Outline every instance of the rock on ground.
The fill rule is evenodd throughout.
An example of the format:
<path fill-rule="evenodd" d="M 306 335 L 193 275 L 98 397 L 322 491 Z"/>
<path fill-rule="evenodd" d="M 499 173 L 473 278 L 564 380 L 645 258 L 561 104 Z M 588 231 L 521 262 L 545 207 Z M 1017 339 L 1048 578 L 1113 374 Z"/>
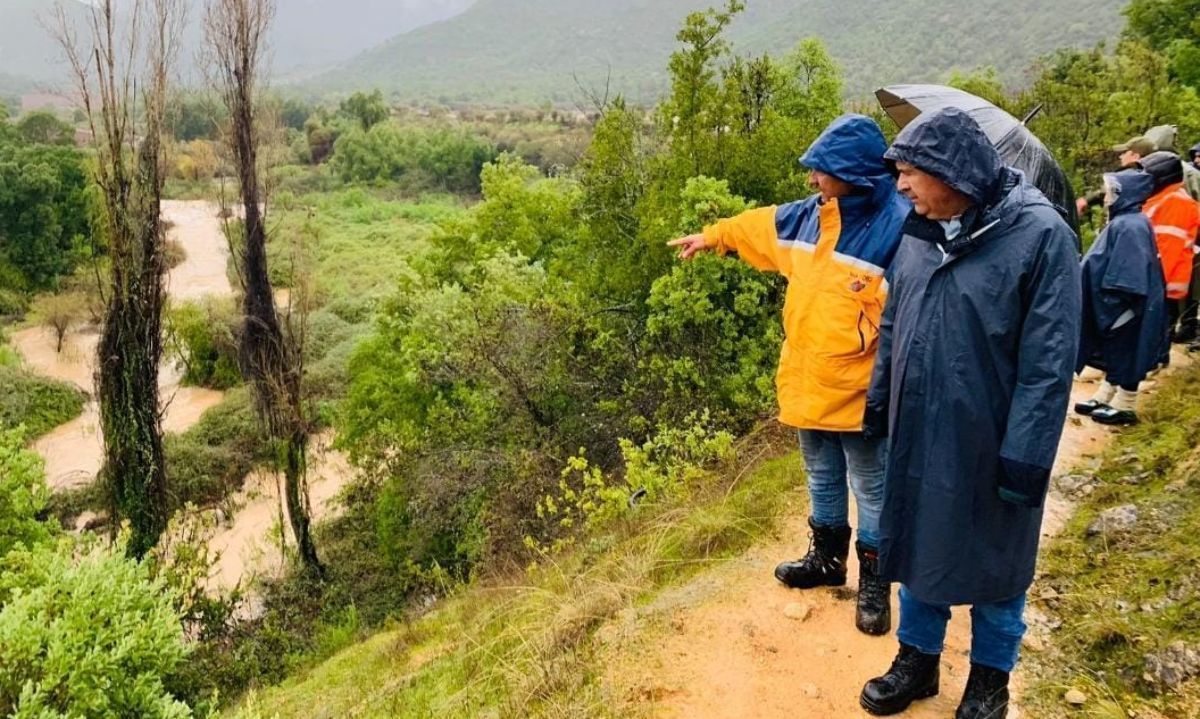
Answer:
<path fill-rule="evenodd" d="M 1149 682 L 1161 688 L 1173 690 L 1190 679 L 1200 674 L 1200 647 L 1180 641 L 1170 644 L 1164 651 L 1147 655 L 1145 659 L 1145 671 L 1144 678 Z"/>
<path fill-rule="evenodd" d="M 1092 536 L 1103 534 L 1110 534 L 1128 531 L 1137 525 L 1139 518 L 1137 507 L 1133 505 L 1125 505 L 1104 510 L 1099 516 L 1087 529 L 1087 535 Z"/>

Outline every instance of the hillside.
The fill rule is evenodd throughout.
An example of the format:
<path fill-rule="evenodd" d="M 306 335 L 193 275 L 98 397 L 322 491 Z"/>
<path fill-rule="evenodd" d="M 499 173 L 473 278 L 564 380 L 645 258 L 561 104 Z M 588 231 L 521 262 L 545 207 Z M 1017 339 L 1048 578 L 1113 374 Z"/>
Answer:
<path fill-rule="evenodd" d="M 272 39 L 274 71 L 281 76 L 299 77 L 325 69 L 393 36 L 460 13 L 474 0 L 346 0 L 335 3 L 324 0 L 277 0 L 277 14 Z M 56 0 L 3 0 L 0 8 L 0 93 L 16 93 L 32 84 L 58 86 L 65 76 L 60 48 L 44 24 L 53 17 Z M 189 11 L 185 47 L 181 55 L 181 67 L 192 66 L 202 38 L 201 21 L 205 0 L 187 0 Z M 68 11 L 81 17 L 85 11 L 77 0 L 66 0 L 63 4 Z"/>
<path fill-rule="evenodd" d="M 666 60 L 674 45 L 673 37 L 687 13 L 714 4 L 712 0 L 614 0 L 602 4 L 580 0 L 483 0 L 453 19 L 401 35 L 315 80 L 312 87 L 325 91 L 382 87 L 404 98 L 501 101 L 566 102 L 580 97 L 573 74 L 590 87 L 602 87 L 611 67 L 613 88 L 639 100 L 650 100 L 664 85 Z M 851 93 L 858 94 L 891 82 L 938 80 L 953 70 L 995 65 L 1006 80 L 1018 80 L 1036 57 L 1064 45 L 1085 46 L 1117 34 L 1124 0 L 976 0 L 898 0 L 884 4 L 862 0 L 751 0 L 730 34 L 740 51 L 785 53 L 803 36 L 821 37 L 844 68 Z"/>
<path fill-rule="evenodd" d="M 808 504 L 799 457 L 779 442 L 746 454 L 775 458 L 737 470 L 690 504 L 636 524 L 546 568 L 515 580 L 465 589 L 422 618 L 364 639 L 288 681 L 246 698 L 245 712 L 227 712 L 227 718 L 351 716 L 367 719 L 429 716 L 741 719 L 867 718 L 856 702 L 862 682 L 886 668 L 895 651 L 895 637 L 872 638 L 852 626 L 854 588 L 788 590 L 769 577 L 776 561 L 806 546 Z M 1200 682 L 1184 683 L 1200 666 L 1172 675 L 1150 660 L 1196 639 L 1195 578 L 1177 568 L 1194 557 L 1199 492 L 1194 473 L 1199 450 L 1191 439 L 1200 419 L 1195 400 L 1200 367 L 1178 356 L 1171 374 L 1158 377 L 1141 426 L 1123 431 L 1068 421 L 1043 529 L 1046 547 L 1026 618 L 1030 626 L 1017 676 L 1016 718 L 1136 717 L 1181 719 L 1200 716 Z M 909 719 L 942 719 L 953 715 L 968 673 L 969 617 L 957 610 L 949 626 L 940 695 L 904 712 Z M 1089 530 L 1104 509 L 1135 504 L 1143 519 L 1120 530 Z M 1070 688 L 1085 689 L 1083 708 L 1062 700 Z M 1080 381 L 1074 395 L 1089 397 L 1095 386 Z M 1175 682 L 1169 691 L 1155 682 L 1160 674 Z M 1154 676 L 1138 681 L 1145 666 Z"/>

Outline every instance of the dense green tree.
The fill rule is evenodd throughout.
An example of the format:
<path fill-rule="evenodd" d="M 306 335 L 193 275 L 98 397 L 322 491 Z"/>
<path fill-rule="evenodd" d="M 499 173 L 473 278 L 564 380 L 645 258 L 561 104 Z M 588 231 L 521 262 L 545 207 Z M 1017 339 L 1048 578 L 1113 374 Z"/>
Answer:
<path fill-rule="evenodd" d="M 480 190 L 479 180 L 482 167 L 495 157 L 495 148 L 485 140 L 471 133 L 443 128 L 434 129 L 404 128 L 389 122 L 382 122 L 364 130 L 353 128 L 340 135 L 333 146 L 333 165 L 338 174 L 345 182 L 371 182 L 376 183 L 402 181 L 416 187 L 434 188 L 459 193 L 476 193 Z"/>
<path fill-rule="evenodd" d="M 8 264 L 18 271 L 29 289 L 51 288 L 58 277 L 68 274 L 87 253 L 88 219 L 87 195 L 89 183 L 82 153 L 71 147 L 32 145 L 0 139 L 0 265 Z"/>
<path fill-rule="evenodd" d="M 676 38 L 684 46 L 672 53 L 668 67 L 672 82 L 670 97 L 659 107 L 660 123 L 669 133 L 673 143 L 675 159 L 675 171 L 684 177 L 718 173 L 723 156 L 723 138 L 728 134 L 726 106 L 721 100 L 719 77 L 719 63 L 728 53 L 730 47 L 723 34 L 738 13 L 744 11 L 744 1 L 728 0 L 724 7 L 690 14 Z"/>
<path fill-rule="evenodd" d="M 167 105 L 167 122 L 171 132 L 175 139 L 185 142 L 201 139 L 215 139 L 219 131 L 228 121 L 228 113 L 210 93 L 189 92 L 176 94 Z"/>
<path fill-rule="evenodd" d="M 75 136 L 74 127 L 69 123 L 63 121 L 51 112 L 33 112 L 25 115 L 16 124 L 17 130 L 26 143 L 32 144 L 55 145 L 73 145 Z"/>
<path fill-rule="evenodd" d="M 1083 188 L 1099 186 L 1099 173 L 1115 168 L 1116 158 L 1110 147 L 1159 124 L 1178 124 L 1181 138 L 1200 138 L 1200 101 L 1192 89 L 1171 81 L 1167 58 L 1139 41 L 1122 41 L 1111 54 L 1103 47 L 1086 50 L 1063 50 L 1045 59 L 1032 87 L 1011 101 L 1023 111 L 1041 105 L 1042 109 L 1030 126 L 1055 154 L 1077 186 Z"/>
<path fill-rule="evenodd" d="M 1127 34 L 1139 39 L 1166 56 L 1173 76 L 1188 86 L 1200 89 L 1200 3 L 1196 0 L 1133 0 L 1124 11 L 1128 21 Z"/>
<path fill-rule="evenodd" d="M 363 131 L 367 131 L 388 118 L 390 114 L 390 110 L 381 92 L 377 91 L 370 93 L 357 92 L 340 103 L 339 113 L 358 122 Z"/>
<path fill-rule="evenodd" d="M 285 127 L 297 130 L 303 130 L 309 118 L 313 112 L 313 107 L 309 103 L 293 98 L 286 98 L 282 103 L 279 109 L 280 119 Z"/>

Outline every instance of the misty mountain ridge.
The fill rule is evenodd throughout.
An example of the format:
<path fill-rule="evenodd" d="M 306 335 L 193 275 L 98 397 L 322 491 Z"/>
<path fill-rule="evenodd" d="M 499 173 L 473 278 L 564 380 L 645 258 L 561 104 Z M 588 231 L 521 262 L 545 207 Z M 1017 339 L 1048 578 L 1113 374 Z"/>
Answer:
<path fill-rule="evenodd" d="M 716 0 L 481 0 L 451 19 L 398 36 L 309 83 L 316 92 L 342 92 L 379 87 L 404 100 L 434 100 L 458 102 L 571 102 L 583 97 L 578 82 L 593 90 L 607 85 L 638 101 L 653 102 L 667 86 L 666 61 L 678 44 L 674 38 L 688 13 L 721 4 Z M 851 96 L 862 96 L 883 84 L 944 80 L 950 72 L 994 65 L 1008 82 L 1021 83 L 1032 61 L 1062 46 L 1086 47 L 1118 35 L 1125 0 L 890 0 L 748 0 L 746 9 L 731 26 L 729 36 L 738 53 L 784 55 L 804 37 L 820 38 L 843 69 Z"/>
<path fill-rule="evenodd" d="M 303 78 L 324 70 L 390 38 L 418 27 L 454 16 L 469 7 L 474 0 L 277 0 L 275 21 L 271 37 L 272 73 L 279 78 Z M 57 0 L 0 0 L 0 91 L 22 92 L 34 87 L 61 89 L 68 75 L 61 48 L 51 32 Z M 185 0 L 187 7 L 187 26 L 180 55 L 181 74 L 190 80 L 199 77 L 195 70 L 203 42 L 202 22 L 205 0 Z M 87 17 L 89 0 L 62 0 L 63 9 L 79 24 Z M 132 0 L 118 0 L 118 8 L 127 7 Z"/>

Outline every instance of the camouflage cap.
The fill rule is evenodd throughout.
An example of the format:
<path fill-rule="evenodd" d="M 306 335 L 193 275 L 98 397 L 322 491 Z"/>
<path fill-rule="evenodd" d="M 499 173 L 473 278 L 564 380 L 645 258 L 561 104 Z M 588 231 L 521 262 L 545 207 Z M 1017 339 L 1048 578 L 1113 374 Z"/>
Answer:
<path fill-rule="evenodd" d="M 1157 148 L 1154 142 L 1145 136 L 1137 136 L 1125 143 L 1113 146 L 1112 151 L 1122 153 L 1128 151 L 1132 151 L 1136 153 L 1140 156 L 1145 156 L 1155 152 Z"/>

